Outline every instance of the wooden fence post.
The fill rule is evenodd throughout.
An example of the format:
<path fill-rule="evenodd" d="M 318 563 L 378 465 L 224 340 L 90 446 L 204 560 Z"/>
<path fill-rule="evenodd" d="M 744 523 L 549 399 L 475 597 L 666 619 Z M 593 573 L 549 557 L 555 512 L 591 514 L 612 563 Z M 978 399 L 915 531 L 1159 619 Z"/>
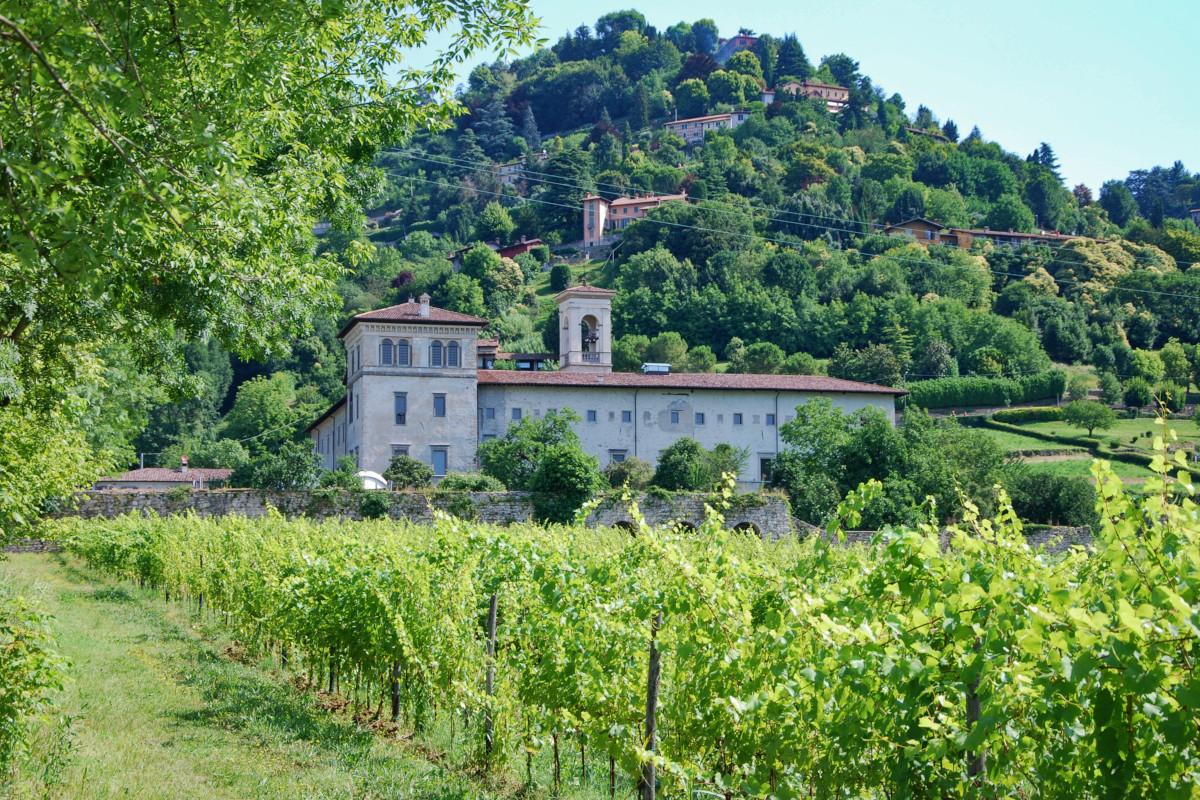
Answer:
<path fill-rule="evenodd" d="M 390 682 L 391 708 L 392 719 L 394 722 L 398 720 L 400 715 L 400 685 L 401 663 L 397 660 L 392 663 Z"/>
<path fill-rule="evenodd" d="M 488 633 L 486 653 L 488 661 L 486 675 L 486 692 L 488 699 L 485 711 L 485 754 L 490 757 L 493 749 L 494 737 L 494 723 L 492 707 L 492 700 L 494 696 L 495 656 L 495 646 L 497 622 L 497 593 L 492 593 L 490 599 L 488 621 Z"/>
<path fill-rule="evenodd" d="M 981 712 L 981 704 L 977 692 L 982 674 L 977 674 L 973 680 L 967 685 L 966 702 L 967 728 L 969 733 L 979 723 Z M 978 752 L 968 752 L 968 777 L 974 777 L 986 774 L 986 749 L 982 749 Z M 978 654 L 981 644 L 977 637 L 973 650 Z"/>
<path fill-rule="evenodd" d="M 652 623 L 649 657 L 645 730 L 646 749 L 653 753 L 656 747 L 656 711 L 660 679 L 660 655 L 657 648 L 656 635 L 663 622 L 663 614 L 660 610 Z M 642 800 L 655 800 L 656 784 L 655 764 L 649 759 L 643 767 L 641 792 Z"/>

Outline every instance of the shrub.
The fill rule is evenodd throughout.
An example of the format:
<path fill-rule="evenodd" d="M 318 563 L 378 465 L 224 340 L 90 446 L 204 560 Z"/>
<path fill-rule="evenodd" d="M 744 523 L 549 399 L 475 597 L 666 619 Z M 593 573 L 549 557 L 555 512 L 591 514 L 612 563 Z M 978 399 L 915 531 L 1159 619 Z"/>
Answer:
<path fill-rule="evenodd" d="M 1123 388 L 1118 378 L 1112 372 L 1103 372 L 1099 378 L 1100 396 L 1102 401 L 1110 405 L 1116 404 L 1122 400 L 1123 392 Z"/>
<path fill-rule="evenodd" d="M 477 472 L 460 473 L 456 472 L 450 472 L 438 484 L 439 490 L 470 492 L 501 492 L 507 490 L 502 482 L 491 476 Z"/>
<path fill-rule="evenodd" d="M 628 484 L 630 489 L 639 491 L 646 488 L 654 477 L 654 468 L 652 464 L 636 457 L 630 456 L 623 461 L 611 463 L 604 471 L 605 476 L 612 487 L 619 488 Z"/>
<path fill-rule="evenodd" d="M 1022 377 L 1018 379 L 977 377 L 943 378 L 910 383 L 909 403 L 922 408 L 942 408 L 963 406 L 1006 405 L 1060 396 L 1065 388 L 1065 373 L 1059 369 Z"/>
<path fill-rule="evenodd" d="M 1150 404 L 1153 400 L 1152 392 L 1149 384 L 1145 379 L 1138 377 L 1133 377 L 1126 383 L 1124 395 L 1124 401 L 1127 407 L 1134 410 L 1139 409 Z"/>
<path fill-rule="evenodd" d="M 1087 375 L 1081 374 L 1076 374 L 1069 379 L 1068 384 L 1068 396 L 1071 401 L 1082 400 L 1086 400 L 1090 397 L 1091 384 L 1091 380 Z"/>
<path fill-rule="evenodd" d="M 0 661 L 0 780 L 0 788 L 6 786 L 10 765 L 26 741 L 28 718 L 50 707 L 55 690 L 62 688 L 64 663 L 54 652 L 52 617 L 31 605 L 28 599 L 17 594 L 0 581 L 0 653 L 4 654 Z"/>
<path fill-rule="evenodd" d="M 553 267 L 550 272 L 550 287 L 552 291 L 559 292 L 569 287 L 571 282 L 572 275 L 569 266 L 560 264 Z"/>
<path fill-rule="evenodd" d="M 377 490 L 363 492 L 358 503 L 358 513 L 365 519 L 380 519 L 388 516 L 392 506 L 392 499 L 389 492 Z"/>
<path fill-rule="evenodd" d="M 357 476 L 358 469 L 355 459 L 349 456 L 343 456 L 338 461 L 337 469 L 323 472 L 319 479 L 319 486 L 323 488 L 338 488 L 350 490 L 357 490 L 363 487 L 362 479 Z"/>
<path fill-rule="evenodd" d="M 544 244 L 536 245 L 529 250 L 529 254 L 535 258 L 539 263 L 546 264 L 550 259 L 550 250 L 548 245 Z"/>
<path fill-rule="evenodd" d="M 534 493 L 531 499 L 540 521 L 566 523 L 571 521 L 576 511 L 592 496 L 604 488 L 597 459 L 593 456 L 584 452 L 577 442 L 564 442 L 547 447 L 529 481 L 529 490 Z"/>
<path fill-rule="evenodd" d="M 1008 488 L 1014 510 L 1021 518 L 1030 522 L 1054 525 L 1095 526 L 1099 519 L 1095 506 L 1096 498 L 1094 486 L 1086 478 L 1060 476 L 1042 472 L 1029 472 L 1010 481 Z"/>
<path fill-rule="evenodd" d="M 992 418 L 998 422 L 1020 425 L 1041 422 L 1055 422 L 1063 420 L 1063 408 L 1051 406 L 1049 407 L 1032 407 L 1000 410 L 992 414 Z"/>
<path fill-rule="evenodd" d="M 1186 405 L 1187 391 L 1185 387 L 1173 382 L 1164 382 L 1155 391 L 1156 399 L 1160 406 L 1173 413 L 1179 413 L 1183 411 Z"/>
<path fill-rule="evenodd" d="M 416 459 L 403 455 L 398 455 L 393 457 L 383 476 L 386 480 L 390 481 L 395 489 L 418 488 L 428 487 L 432 483 L 433 471 L 431 467 Z"/>
<path fill-rule="evenodd" d="M 284 442 L 274 453 L 266 453 L 235 469 L 227 480 L 229 486 L 273 491 L 304 490 L 312 488 L 317 482 L 321 468 L 321 459 L 313 452 L 311 441 L 303 442 Z"/>

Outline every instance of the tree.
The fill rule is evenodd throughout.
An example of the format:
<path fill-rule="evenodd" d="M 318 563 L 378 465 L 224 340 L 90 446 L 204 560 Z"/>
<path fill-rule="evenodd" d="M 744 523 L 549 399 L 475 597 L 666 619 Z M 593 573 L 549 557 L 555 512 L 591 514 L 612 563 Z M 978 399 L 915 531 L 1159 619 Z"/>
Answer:
<path fill-rule="evenodd" d="M 1118 180 L 1111 180 L 1106 182 L 1101 186 L 1099 203 L 1108 214 L 1111 221 L 1118 226 L 1123 228 L 1138 215 L 1138 205 L 1128 187 L 1122 182 Z"/>
<path fill-rule="evenodd" d="M 605 483 L 596 457 L 585 452 L 577 437 L 573 441 L 567 440 L 548 445 L 541 454 L 537 464 L 528 482 L 527 489 L 535 494 L 532 500 L 539 519 L 544 522 L 569 523 L 576 512 L 593 494 L 603 490 Z"/>
<path fill-rule="evenodd" d="M 992 230 L 1003 231 L 1031 232 L 1034 228 L 1035 222 L 1034 215 L 1016 194 L 1006 194 L 999 197 L 992 205 L 985 218 L 986 223 Z"/>
<path fill-rule="evenodd" d="M 1164 377 L 1165 371 L 1164 363 L 1158 354 L 1151 351 L 1138 349 L 1133 351 L 1130 361 L 1130 376 L 1143 379 L 1149 383 L 1156 383 Z"/>
<path fill-rule="evenodd" d="M 510 243 L 516 227 L 507 210 L 496 201 L 491 201 L 485 207 L 483 211 L 476 220 L 474 237 L 482 241 L 490 241 L 497 240 L 502 246 Z"/>
<path fill-rule="evenodd" d="M 479 443 L 478 454 L 482 472 L 500 480 L 511 490 L 529 490 L 531 479 L 545 453 L 552 447 L 563 445 L 580 447 L 579 438 L 572 425 L 581 419 L 570 408 L 557 411 L 548 411 L 540 420 L 528 415 L 510 426 L 503 437 Z"/>
<path fill-rule="evenodd" d="M 958 127 L 954 121 L 948 119 L 942 127 L 942 133 L 950 142 L 955 143 L 958 141 L 959 137 Z"/>
<path fill-rule="evenodd" d="M 718 443 L 711 452 L 690 437 L 682 437 L 659 453 L 658 466 L 653 477 L 653 485 L 673 491 L 709 491 L 719 482 L 724 473 L 741 474 L 749 457 L 749 449 L 740 449 L 726 443 Z"/>
<path fill-rule="evenodd" d="M 400 143 L 415 131 L 444 126 L 459 106 L 452 93 L 457 66 L 484 49 L 531 43 L 536 33 L 532 17 L 525 5 L 482 0 L 464 5 L 422 0 L 414 7 L 327 4 L 306 14 L 284 4 L 255 8 L 252 21 L 215 0 L 179 4 L 153 2 L 101 12 L 61 0 L 45 0 L 7 13 L 1 23 L 0 84 L 10 89 L 0 125 L 6 167 L 0 198 L 0 333 L 22 355 L 5 374 L 26 390 L 0 410 L 18 433 L 33 410 L 46 415 L 46 427 L 78 424 L 71 418 L 50 414 L 87 375 L 77 370 L 82 352 L 105 340 L 147 343 L 135 352 L 137 367 L 178 391 L 187 392 L 180 344 L 209 337 L 243 359 L 267 358 L 340 304 L 334 290 L 342 269 L 334 259 L 313 256 L 312 224 L 322 216 L 349 230 L 360 226 L 362 203 L 379 185 L 371 166 L 381 143 Z M 407 65 L 396 74 L 393 55 L 450 21 L 450 39 L 428 68 Z M 95 477 L 95 464 L 75 473 L 82 485 Z M 6 493 L 0 504 L 21 502 Z"/>
<path fill-rule="evenodd" d="M 432 467 L 417 459 L 404 455 L 395 455 L 391 459 L 387 468 L 382 474 L 385 480 L 389 481 L 396 490 L 412 488 L 423 488 L 431 485 L 434 475 Z"/>
<path fill-rule="evenodd" d="M 940 338 L 932 338 L 920 354 L 913 366 L 913 371 L 918 379 L 931 379 L 956 376 L 958 371 L 957 362 L 953 356 L 948 345 Z"/>
<path fill-rule="evenodd" d="M 239 387 L 234 405 L 225 418 L 224 433 L 227 438 L 238 440 L 245 439 L 247 448 L 251 455 L 258 456 L 274 449 L 297 434 L 297 424 L 303 418 L 296 407 L 295 376 L 286 372 L 278 372 L 269 376 L 259 376 L 245 382 Z"/>
<path fill-rule="evenodd" d="M 1063 420 L 1069 425 L 1087 430 L 1087 436 L 1091 437 L 1095 429 L 1105 430 L 1109 429 L 1115 425 L 1117 418 L 1116 412 L 1105 404 L 1088 400 L 1077 399 L 1071 401 L 1063 410 Z"/>
<path fill-rule="evenodd" d="M 1119 378 L 1111 372 L 1105 371 L 1100 374 L 1099 382 L 1100 396 L 1102 402 L 1106 404 L 1111 405 L 1121 402 L 1123 395 L 1123 389 Z"/>
<path fill-rule="evenodd" d="M 689 349 L 683 370 L 690 373 L 711 373 L 715 371 L 717 360 L 716 355 L 708 345 L 702 345 Z"/>
<path fill-rule="evenodd" d="M 683 117 L 694 117 L 704 115 L 708 109 L 710 102 L 709 90 L 704 82 L 695 78 L 690 78 L 680 83 L 675 92 L 675 96 L 679 113 Z"/>
<path fill-rule="evenodd" d="M 712 73 L 706 81 L 707 92 L 713 102 L 740 105 L 745 102 L 741 80 L 741 76 L 736 73 L 723 70 L 719 70 Z M 677 98 L 682 97 L 677 91 Z M 689 116 L 696 115 L 690 112 Z"/>
<path fill-rule="evenodd" d="M 533 110 L 532 105 L 526 105 L 522 115 L 521 132 L 522 137 L 531 151 L 537 151 L 541 146 L 541 136 L 537 126 Z"/>
<path fill-rule="evenodd" d="M 492 160 L 501 160 L 505 155 L 515 131 L 514 127 L 506 112 L 503 101 L 499 94 L 495 94 L 477 111 L 477 118 L 473 127 L 480 146 Z"/>
<path fill-rule="evenodd" d="M 743 362 L 745 372 L 752 374 L 777 374 L 781 369 L 785 361 L 785 352 L 772 342 L 759 342 L 746 347 Z"/>
<path fill-rule="evenodd" d="M 684 368 L 688 349 L 687 343 L 680 334 L 674 331 L 669 331 L 660 334 L 651 339 L 644 355 L 646 361 L 652 363 L 669 363 L 673 371 L 680 371 Z"/>
<path fill-rule="evenodd" d="M 761 80 L 763 76 L 762 64 L 757 56 L 749 50 L 744 50 L 736 53 L 728 59 L 724 68 L 729 71 Z"/>
<path fill-rule="evenodd" d="M 564 264 L 557 264 L 550 269 L 550 286 L 551 290 L 557 293 L 569 288 L 572 277 L 570 267 Z"/>
<path fill-rule="evenodd" d="M 1067 390 L 1068 396 L 1071 401 L 1086 400 L 1090 397 L 1091 381 L 1087 375 L 1081 373 L 1072 376 L 1069 380 Z"/>
<path fill-rule="evenodd" d="M 1164 376 L 1169 380 L 1184 384 L 1190 383 L 1191 367 L 1187 351 L 1177 338 L 1172 338 L 1163 346 L 1158 355 L 1164 367 Z"/>
<path fill-rule="evenodd" d="M 692 23 L 691 32 L 696 52 L 711 55 L 716 49 L 719 37 L 717 25 L 712 19 L 703 18 Z"/>
<path fill-rule="evenodd" d="M 779 48 L 776 73 L 780 78 L 794 78 L 802 81 L 811 78 L 814 72 L 813 68 L 795 34 L 789 34 L 784 36 Z"/>
<path fill-rule="evenodd" d="M 1139 409 L 1148 405 L 1153 401 L 1153 393 L 1149 384 L 1144 378 L 1134 377 L 1125 383 L 1124 400 L 1125 405 L 1132 409 Z"/>
<path fill-rule="evenodd" d="M 309 489 L 316 485 L 321 469 L 321 458 L 314 452 L 310 440 L 285 442 L 272 452 L 265 452 L 234 471 L 227 480 L 228 486 L 236 488 L 250 488 L 268 491 L 301 491 Z"/>
<path fill-rule="evenodd" d="M 574 233 L 578 228 L 580 211 L 583 197 L 595 188 L 592 180 L 590 157 L 576 145 L 570 145 L 553 154 L 545 163 L 541 170 L 545 175 L 544 189 L 540 198 L 553 205 L 544 206 L 539 213 L 545 223 L 560 233 Z"/>
<path fill-rule="evenodd" d="M 882 344 L 871 345 L 858 351 L 852 351 L 842 342 L 835 350 L 830 360 L 827 370 L 830 376 L 850 380 L 873 383 L 885 386 L 894 386 L 900 383 L 909 366 L 909 358 L 898 356 L 886 345 Z"/>
<path fill-rule="evenodd" d="M 608 480 L 611 487 L 616 488 L 627 486 L 632 490 L 639 491 L 650 485 L 655 472 L 654 467 L 651 463 L 629 455 L 623 461 L 611 463 L 604 471 L 604 475 Z"/>
<path fill-rule="evenodd" d="M 480 317 L 484 316 L 487 312 L 483 291 L 478 281 L 465 274 L 459 273 L 448 278 L 442 290 L 441 305 L 449 310 Z"/>

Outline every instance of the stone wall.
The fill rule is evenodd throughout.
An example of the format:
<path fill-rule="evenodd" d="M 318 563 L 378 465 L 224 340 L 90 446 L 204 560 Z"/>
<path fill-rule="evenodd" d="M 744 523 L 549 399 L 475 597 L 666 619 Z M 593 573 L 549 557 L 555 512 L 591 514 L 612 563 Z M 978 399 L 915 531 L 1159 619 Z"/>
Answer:
<path fill-rule="evenodd" d="M 378 495 L 343 492 L 265 492 L 243 489 L 223 490 L 195 490 L 184 493 L 121 491 L 96 491 L 80 494 L 77 509 L 65 509 L 58 515 L 88 518 L 109 518 L 132 512 L 166 515 L 190 511 L 202 517 L 240 514 L 250 517 L 266 516 L 273 509 L 288 517 L 362 519 L 363 503 L 375 500 Z M 528 494 L 516 492 L 471 493 L 433 491 L 426 493 L 397 492 L 384 495 L 391 503 L 389 516 L 429 524 L 435 509 L 470 520 L 504 525 L 534 519 L 534 508 Z M 776 539 L 792 532 L 787 505 L 781 496 L 766 494 L 737 495 L 736 507 L 725 514 L 727 526 Z M 642 495 L 635 498 L 648 522 L 655 525 L 678 521 L 696 527 L 704 521 L 704 495 L 675 495 L 668 499 Z M 586 522 L 593 526 L 631 526 L 630 514 L 617 498 L 605 498 Z"/>

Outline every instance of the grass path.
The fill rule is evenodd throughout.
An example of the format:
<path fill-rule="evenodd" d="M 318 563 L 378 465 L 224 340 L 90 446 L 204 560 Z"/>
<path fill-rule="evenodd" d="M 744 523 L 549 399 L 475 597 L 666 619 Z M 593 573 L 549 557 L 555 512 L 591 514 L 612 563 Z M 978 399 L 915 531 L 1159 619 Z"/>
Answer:
<path fill-rule="evenodd" d="M 59 699 L 59 712 L 74 718 L 71 749 L 50 796 L 96 800 L 107 798 L 287 798 L 460 798 L 486 796 L 478 783 L 437 766 L 315 708 L 311 700 L 290 689 L 269 670 L 233 663 L 219 655 L 227 642 L 178 605 L 167 605 L 148 591 L 106 583 L 58 555 L 18 554 L 0 564 L 6 578 L 28 588 L 56 618 L 60 651 L 73 662 L 72 678 Z M 17 797 L 32 796 L 38 783 L 25 778 L 14 787 Z M 63 737 L 46 725 L 40 736 L 44 743 Z"/>

